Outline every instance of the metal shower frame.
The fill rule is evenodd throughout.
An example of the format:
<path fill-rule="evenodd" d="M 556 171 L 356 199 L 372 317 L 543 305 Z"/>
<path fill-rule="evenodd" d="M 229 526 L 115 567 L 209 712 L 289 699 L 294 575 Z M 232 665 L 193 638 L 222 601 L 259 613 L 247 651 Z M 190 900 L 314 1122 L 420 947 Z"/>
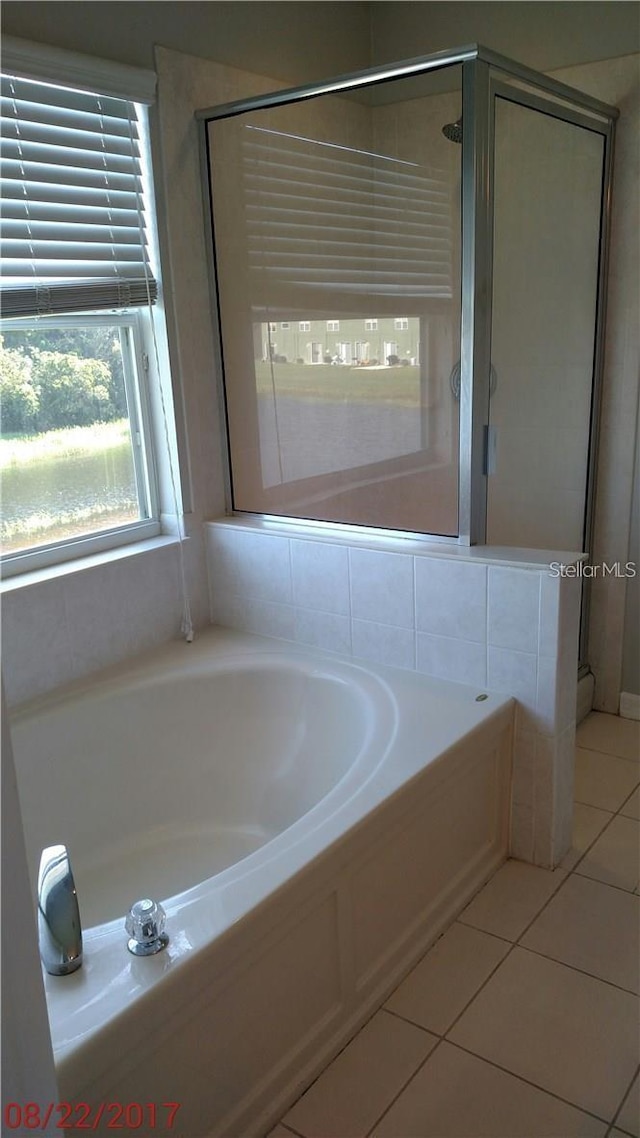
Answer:
<path fill-rule="evenodd" d="M 495 99 L 496 95 L 601 134 L 604 139 L 602 198 L 590 438 L 588 461 L 583 552 L 590 553 L 594 511 L 599 408 L 602 384 L 606 290 L 610 222 L 614 132 L 618 109 L 482 46 L 470 46 L 342 76 L 331 80 L 277 91 L 198 111 L 195 117 L 200 120 L 202 161 L 205 201 L 210 201 L 208 122 L 254 111 L 419 75 L 455 65 L 462 65 L 462 148 L 461 369 L 458 535 L 450 538 L 426 533 L 410 537 L 465 546 L 486 544 L 487 498 L 487 438 L 491 352 L 494 146 Z M 209 247 L 214 298 L 216 294 L 212 222 L 209 216 Z M 338 523 L 327 523 L 326 529 L 341 528 Z M 220 345 L 217 341 L 218 363 L 222 363 Z M 586 605 L 583 605 L 583 625 L 586 621 Z"/>

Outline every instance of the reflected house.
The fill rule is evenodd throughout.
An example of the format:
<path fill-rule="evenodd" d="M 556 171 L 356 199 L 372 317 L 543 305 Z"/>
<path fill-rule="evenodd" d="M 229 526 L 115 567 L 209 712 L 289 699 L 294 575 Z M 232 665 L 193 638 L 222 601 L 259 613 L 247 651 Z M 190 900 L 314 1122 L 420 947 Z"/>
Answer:
<path fill-rule="evenodd" d="M 262 323 L 256 342 L 260 347 L 260 360 L 278 363 L 333 364 L 376 367 L 397 366 L 417 366 L 420 362 L 420 322 L 418 318 L 405 316 L 386 317 L 274 321 Z"/>

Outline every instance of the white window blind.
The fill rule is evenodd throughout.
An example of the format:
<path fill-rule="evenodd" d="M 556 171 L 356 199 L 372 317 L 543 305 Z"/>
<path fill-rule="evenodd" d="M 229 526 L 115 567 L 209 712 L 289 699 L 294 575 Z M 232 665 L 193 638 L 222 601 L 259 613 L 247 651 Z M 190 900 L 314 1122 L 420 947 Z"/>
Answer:
<path fill-rule="evenodd" d="M 150 264 L 143 208 L 141 152 L 135 104 L 127 100 L 86 91 L 64 88 L 8 75 L 1 75 L 1 176 L 2 216 L 0 232 L 2 263 L 1 305 L 3 317 L 48 315 L 146 305 L 157 297 L 157 287 Z"/>
<path fill-rule="evenodd" d="M 447 172 L 436 167 L 424 168 L 415 163 L 268 129 L 248 125 L 241 140 L 249 271 L 254 302 L 275 303 L 298 299 L 303 291 L 359 294 L 414 298 L 450 298 L 452 294 L 452 190 Z"/>

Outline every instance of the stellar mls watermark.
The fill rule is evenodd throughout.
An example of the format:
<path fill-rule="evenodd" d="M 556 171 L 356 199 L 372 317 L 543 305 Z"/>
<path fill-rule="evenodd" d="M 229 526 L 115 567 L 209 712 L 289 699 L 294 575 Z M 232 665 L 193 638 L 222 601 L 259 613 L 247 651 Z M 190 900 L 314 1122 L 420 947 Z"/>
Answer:
<path fill-rule="evenodd" d="M 561 562 L 549 562 L 550 577 L 558 577 L 592 579 L 613 577 L 614 578 L 635 578 L 637 574 L 637 567 L 635 562 L 622 563 L 617 561 L 612 563 L 603 562 L 595 564 L 584 562 L 565 564 Z"/>

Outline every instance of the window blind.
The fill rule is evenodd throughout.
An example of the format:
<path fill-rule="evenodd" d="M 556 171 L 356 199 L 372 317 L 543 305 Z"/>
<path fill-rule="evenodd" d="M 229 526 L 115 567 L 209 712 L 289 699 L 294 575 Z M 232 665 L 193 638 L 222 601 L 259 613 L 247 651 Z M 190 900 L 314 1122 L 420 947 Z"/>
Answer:
<path fill-rule="evenodd" d="M 3 317 L 58 314 L 146 305 L 157 298 L 157 286 L 151 269 L 143 208 L 140 142 L 135 104 L 123 99 L 2 75 L 0 100 L 2 217 L 0 221 L 0 253 L 3 259 L 0 298 Z"/>
<path fill-rule="evenodd" d="M 364 151 L 252 126 L 245 128 L 242 140 L 242 161 L 249 272 L 254 299 L 276 303 L 280 293 L 300 296 L 305 291 L 401 298 L 450 298 L 452 294 L 452 188 L 446 171 Z"/>

